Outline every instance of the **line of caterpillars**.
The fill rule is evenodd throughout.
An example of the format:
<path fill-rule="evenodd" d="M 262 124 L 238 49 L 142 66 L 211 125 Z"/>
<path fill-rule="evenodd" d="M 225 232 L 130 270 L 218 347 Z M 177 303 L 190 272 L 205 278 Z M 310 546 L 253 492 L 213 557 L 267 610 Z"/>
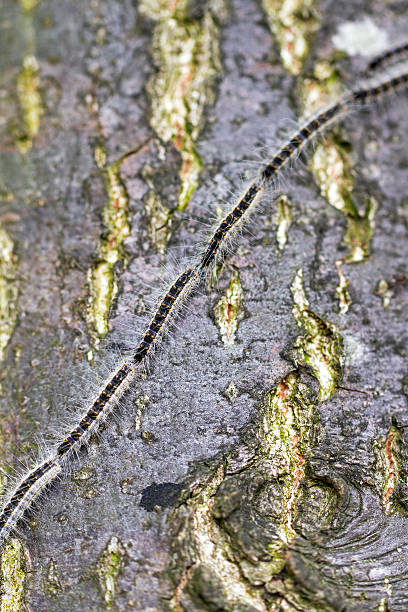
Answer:
<path fill-rule="evenodd" d="M 259 173 L 258 178 L 249 185 L 235 206 L 222 220 L 210 238 L 207 246 L 197 264 L 184 270 L 171 286 L 161 301 L 132 358 L 124 362 L 106 382 L 100 392 L 78 424 L 56 448 L 55 453 L 30 472 L 20 483 L 12 493 L 0 516 L 0 542 L 4 540 L 35 499 L 62 470 L 63 462 L 83 445 L 104 419 L 111 413 L 135 376 L 137 368 L 145 361 L 168 328 L 170 322 L 193 289 L 214 265 L 224 248 L 233 231 L 237 229 L 246 214 L 260 199 L 266 185 L 271 182 L 294 155 L 298 152 L 318 133 L 352 106 L 356 104 L 362 105 L 387 93 L 408 85 L 408 71 L 376 83 L 353 90 L 331 106 L 304 124 L 281 148 Z M 381 54 L 370 62 L 367 71 L 372 71 L 398 56 L 402 56 L 408 50 L 408 43 Z"/>

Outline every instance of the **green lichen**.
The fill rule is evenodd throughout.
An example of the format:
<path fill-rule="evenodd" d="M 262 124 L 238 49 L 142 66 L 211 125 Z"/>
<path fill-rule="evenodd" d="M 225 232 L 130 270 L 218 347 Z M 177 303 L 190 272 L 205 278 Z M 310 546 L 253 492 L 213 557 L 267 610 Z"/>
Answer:
<path fill-rule="evenodd" d="M 377 202 L 373 197 L 369 197 L 366 204 L 365 210 L 361 213 L 356 209 L 353 214 L 347 214 L 347 230 L 344 236 L 344 241 L 349 249 L 349 253 L 345 258 L 345 262 L 350 263 L 357 263 L 362 261 L 370 255 L 370 244 L 373 232 L 375 228 L 375 216 L 378 206 Z"/>
<path fill-rule="evenodd" d="M 347 222 L 347 229 L 343 239 L 350 251 L 343 260 L 348 263 L 355 263 L 363 261 L 370 254 L 370 241 L 375 225 L 375 215 L 377 208 L 377 204 L 374 198 L 369 198 L 364 211 L 360 212 L 352 200 L 351 195 L 354 186 L 351 171 L 351 165 L 348 150 L 332 135 L 327 138 L 323 144 L 318 145 L 312 158 L 310 166 L 320 187 L 321 193 L 330 204 L 345 215 Z"/>
<path fill-rule="evenodd" d="M 98 260 L 89 271 L 88 278 L 90 289 L 88 313 L 88 319 L 90 323 L 95 344 L 108 333 L 108 324 L 109 312 L 117 292 L 117 287 L 114 270 L 115 264 L 119 261 L 125 261 L 125 253 L 123 242 L 130 235 L 129 210 L 128 196 L 120 174 L 120 167 L 122 159 L 110 165 L 104 170 L 106 191 L 108 196 L 103 211 L 103 220 L 107 230 L 100 239 Z M 107 157 L 101 147 L 97 147 L 95 151 L 95 158 L 98 165 L 102 169 Z"/>
<path fill-rule="evenodd" d="M 130 234 L 130 225 L 128 219 L 129 212 L 128 207 L 128 196 L 120 175 L 120 161 L 109 166 L 106 171 L 106 185 L 108 196 L 108 200 L 104 209 L 103 214 L 104 222 L 108 230 L 108 235 L 101 247 L 101 252 L 105 260 L 113 264 L 117 262 L 123 254 L 121 251 L 123 242 Z"/>
<path fill-rule="evenodd" d="M 53 598 L 57 598 L 60 593 L 62 589 L 60 573 L 52 558 L 48 563 L 43 582 L 43 590 L 47 596 Z"/>
<path fill-rule="evenodd" d="M 385 279 L 380 279 L 377 285 L 375 293 L 377 295 L 381 298 L 384 310 L 388 309 L 390 305 L 391 299 L 394 295 L 387 282 Z"/>
<path fill-rule="evenodd" d="M 336 326 L 322 319 L 311 310 L 303 288 L 303 273 L 299 268 L 291 288 L 294 301 L 293 314 L 299 326 L 305 330 L 306 334 L 297 338 L 295 342 L 295 346 L 299 362 L 309 366 L 320 384 L 319 397 L 320 402 L 330 398 L 336 391 L 342 376 L 342 340 Z"/>
<path fill-rule="evenodd" d="M 375 481 L 381 491 L 382 502 L 386 513 L 391 513 L 396 507 L 395 491 L 401 478 L 401 466 L 403 463 L 402 448 L 403 442 L 400 433 L 396 427 L 391 426 L 387 434 L 385 439 L 375 440 L 373 448 L 376 459 L 376 470 Z"/>
<path fill-rule="evenodd" d="M 216 577 L 221 585 L 217 585 L 217 590 L 222 590 L 222 597 L 227 607 L 222 609 L 234 610 L 246 609 L 266 612 L 267 608 L 256 592 L 243 578 L 237 566 L 233 561 L 233 557 L 230 545 L 222 530 L 214 519 L 212 509 L 214 502 L 214 496 L 219 486 L 225 477 L 223 464 L 220 464 L 199 492 L 189 503 L 189 524 L 188 529 L 192 539 L 189 545 L 197 550 L 196 562 L 188 567 L 181 577 L 170 601 L 170 609 L 178 612 L 187 608 L 180 605 L 180 599 L 187 583 L 200 575 L 201 581 L 206 578 L 210 581 L 215 582 L 213 577 Z"/>
<path fill-rule="evenodd" d="M 150 123 L 163 142 L 172 142 L 181 155 L 180 181 L 181 185 L 176 209 L 168 212 L 168 218 L 150 218 L 153 228 L 152 235 L 156 235 L 156 227 L 161 228 L 166 224 L 165 236 L 160 239 L 159 250 L 163 251 L 163 243 L 167 244 L 171 234 L 169 218 L 175 210 L 182 211 L 187 205 L 198 184 L 202 163 L 199 155 L 196 150 L 195 143 L 202 127 L 205 106 L 212 103 L 214 98 L 213 83 L 214 78 L 221 70 L 220 60 L 219 37 L 220 31 L 218 23 L 225 13 L 225 0 L 212 0 L 206 5 L 204 14 L 198 19 L 192 18 L 189 13 L 189 3 L 185 0 L 170 3 L 166 0 L 142 0 L 139 4 L 139 11 L 156 22 L 153 35 L 152 51 L 158 70 L 147 85 L 151 103 L 151 114 Z M 156 201 L 154 209 L 159 208 Z"/>
<path fill-rule="evenodd" d="M 336 266 L 338 273 L 339 279 L 339 283 L 336 288 L 336 294 L 339 300 L 339 309 L 341 314 L 346 314 L 351 304 L 351 300 L 348 288 L 349 288 L 349 282 L 346 278 L 343 272 L 342 267 L 342 263 L 341 259 L 336 261 Z"/>
<path fill-rule="evenodd" d="M 17 538 L 11 538 L 4 546 L 1 555 L 1 563 L 0 567 L 1 575 L 0 608 L 0 612 L 21 612 L 25 609 L 24 604 L 24 590 L 26 578 L 26 570 L 25 555 L 23 545 Z"/>
<path fill-rule="evenodd" d="M 151 432 L 146 430 L 141 432 L 141 439 L 146 443 L 149 445 L 151 445 L 155 442 L 157 441 L 157 437 Z"/>
<path fill-rule="evenodd" d="M 134 411 L 135 416 L 134 417 L 135 429 L 140 431 L 142 423 L 142 417 L 146 407 L 150 401 L 149 395 L 144 394 L 143 396 L 139 396 L 135 399 L 133 403 Z"/>
<path fill-rule="evenodd" d="M 317 60 L 314 66 L 312 75 L 301 77 L 298 81 L 297 88 L 301 111 L 303 116 L 308 116 L 317 111 L 322 107 L 342 95 L 343 89 L 339 73 L 331 58 L 323 60 Z"/>
<path fill-rule="evenodd" d="M 243 291 L 239 273 L 238 271 L 234 271 L 228 285 L 224 296 L 220 298 L 214 309 L 215 320 L 219 328 L 222 340 L 227 347 L 234 344 L 239 321 L 243 319 Z"/>
<path fill-rule="evenodd" d="M 41 117 L 44 112 L 40 93 L 39 89 L 40 85 L 40 72 L 38 62 L 33 54 L 27 54 L 24 58 L 20 72 L 17 79 L 17 93 L 22 115 L 24 127 L 23 132 L 18 136 L 17 143 L 19 150 L 23 153 L 27 153 L 32 147 L 33 140 L 38 133 L 40 127 Z"/>
<path fill-rule="evenodd" d="M 171 235 L 173 212 L 164 206 L 159 195 L 152 189 L 148 194 L 145 205 L 145 209 L 149 220 L 149 235 L 159 254 L 163 254 L 164 253 Z"/>
<path fill-rule="evenodd" d="M 327 137 L 324 143 L 318 145 L 310 163 L 310 167 L 320 188 L 321 193 L 332 206 L 352 218 L 357 215 L 357 211 L 351 199 L 351 195 L 354 186 L 352 177 L 349 157 L 347 149 L 335 140 L 334 137 Z"/>
<path fill-rule="evenodd" d="M 281 58 L 284 66 L 288 71 L 295 75 L 299 74 L 303 66 L 309 52 L 311 39 L 319 26 L 319 18 L 317 13 L 315 0 L 262 0 L 262 4 L 265 11 L 272 31 L 275 33 L 280 49 Z"/>
<path fill-rule="evenodd" d="M 33 10 L 41 1 L 42 0 L 19 0 L 23 11 L 27 13 Z"/>
<path fill-rule="evenodd" d="M 103 146 L 99 145 L 97 145 L 94 150 L 94 156 L 95 162 L 97 166 L 101 170 L 105 168 L 106 164 L 107 158 L 106 152 Z M 95 111 L 98 108 L 96 104 L 95 100 L 93 100 L 93 103 L 96 107 Z"/>
<path fill-rule="evenodd" d="M 311 445 L 313 430 L 312 426 L 315 409 L 315 404 L 309 400 L 307 387 L 300 380 L 299 372 L 291 372 L 281 380 L 273 390 L 267 394 L 261 418 L 259 436 L 261 444 L 261 452 L 272 461 L 273 467 L 270 472 L 275 476 L 279 475 L 281 484 L 282 506 L 278 533 L 281 540 L 270 545 L 269 552 L 273 549 L 277 559 L 283 547 L 288 545 L 295 535 L 293 524 L 297 502 L 301 492 L 301 486 L 304 479 L 306 466 L 305 453 Z M 280 555 L 280 564 L 284 563 L 284 556 Z"/>
<path fill-rule="evenodd" d="M 238 397 L 238 390 L 236 384 L 232 381 L 231 381 L 226 390 L 227 395 L 230 400 L 232 400 Z"/>
<path fill-rule="evenodd" d="M 305 595 L 306 590 L 305 586 L 300 587 L 296 580 L 285 574 L 283 580 L 278 577 L 270 582 L 268 586 L 269 589 L 279 594 L 268 612 L 334 612 L 334 608 L 325 602 L 321 603 L 320 598 L 312 602 L 310 598 Z"/>
<path fill-rule="evenodd" d="M 292 219 L 292 208 L 286 195 L 282 194 L 278 199 L 277 204 L 278 220 L 277 218 L 278 225 L 276 233 L 276 238 L 278 245 L 279 250 L 283 251 L 287 242 L 288 238 L 288 232 Z"/>
<path fill-rule="evenodd" d="M 98 578 L 99 584 L 107 609 L 111 608 L 115 600 L 117 583 L 120 573 L 123 567 L 125 551 L 123 546 L 116 536 L 112 536 L 105 549 L 102 553 L 98 561 L 96 568 L 96 573 Z"/>
<path fill-rule="evenodd" d="M 0 201 L 10 203 L 14 201 L 14 195 L 12 192 L 8 191 L 7 190 L 0 187 Z M 7 218 L 11 218 L 11 220 L 18 220 L 19 218 L 18 216 L 13 213 L 6 213 L 7 217 Z M 4 218 L 4 215 L 1 217 Z"/>
<path fill-rule="evenodd" d="M 88 312 L 89 320 L 92 326 L 94 344 L 98 344 L 100 338 L 104 337 L 108 331 L 108 319 L 110 308 L 117 293 L 117 288 L 112 265 L 107 262 L 97 262 L 88 274 L 88 280 L 90 287 L 89 305 Z"/>
<path fill-rule="evenodd" d="M 389 608 L 388 607 L 388 603 L 386 598 L 382 598 L 379 603 L 377 608 L 377 612 L 388 612 Z"/>
<path fill-rule="evenodd" d="M 12 334 L 16 320 L 17 315 L 16 302 L 17 304 L 18 291 L 16 279 L 17 265 L 13 242 L 2 225 L 0 223 L 0 362 L 3 360 L 6 347 Z"/>

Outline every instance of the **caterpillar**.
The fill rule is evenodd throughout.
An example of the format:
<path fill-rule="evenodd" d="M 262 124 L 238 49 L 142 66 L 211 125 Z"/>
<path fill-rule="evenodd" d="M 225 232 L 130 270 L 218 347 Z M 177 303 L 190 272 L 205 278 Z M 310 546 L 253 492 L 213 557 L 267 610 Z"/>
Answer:
<path fill-rule="evenodd" d="M 61 462 L 52 455 L 49 459 L 34 468 L 23 480 L 13 492 L 11 497 L 3 509 L 0 516 L 0 532 L 3 543 L 17 523 L 27 510 L 46 487 L 50 483 L 59 475 L 62 470 Z"/>
<path fill-rule="evenodd" d="M 248 212 L 260 199 L 266 185 L 278 175 L 294 155 L 302 150 L 313 138 L 337 118 L 353 108 L 356 104 L 361 106 L 386 94 L 408 85 L 408 70 L 376 82 L 369 83 L 365 86 L 354 89 L 332 105 L 306 121 L 265 165 L 260 171 L 258 179 L 251 183 L 236 205 L 222 220 L 210 239 L 208 245 L 203 254 L 198 268 L 203 271 L 214 263 L 218 254 L 222 249 L 229 235 L 238 223 L 242 222 L 244 214 Z"/>
<path fill-rule="evenodd" d="M 395 60 L 400 61 L 405 58 L 408 54 L 408 41 L 403 43 L 383 52 L 372 59 L 369 63 L 365 71 L 365 75 L 371 73 L 379 69 L 381 69 Z"/>
<path fill-rule="evenodd" d="M 145 359 L 156 341 L 164 335 L 166 329 L 174 318 L 178 310 L 181 303 L 183 302 L 199 280 L 199 276 L 197 271 L 194 267 L 190 267 L 183 271 L 172 285 L 162 300 L 141 341 L 135 352 L 134 357 L 135 363 L 139 363 Z"/>
<path fill-rule="evenodd" d="M 352 90 L 329 107 L 307 120 L 260 170 L 256 179 L 249 185 L 229 212 L 225 215 L 211 235 L 197 262 L 183 271 L 171 285 L 160 301 L 139 343 L 130 359 L 123 361 L 115 371 L 105 381 L 101 389 L 79 421 L 48 457 L 27 473 L 10 494 L 0 513 L 0 543 L 4 541 L 36 499 L 63 470 L 65 461 L 85 444 L 89 437 L 115 408 L 158 342 L 163 338 L 187 297 L 205 276 L 223 252 L 228 241 L 260 201 L 267 186 L 272 183 L 292 157 L 333 121 L 357 105 L 362 106 L 369 102 L 408 85 L 408 70 L 403 69 L 393 76 L 383 78 Z M 403 53 L 394 49 L 383 54 L 369 64 L 370 71 L 384 63 L 387 59 Z"/>

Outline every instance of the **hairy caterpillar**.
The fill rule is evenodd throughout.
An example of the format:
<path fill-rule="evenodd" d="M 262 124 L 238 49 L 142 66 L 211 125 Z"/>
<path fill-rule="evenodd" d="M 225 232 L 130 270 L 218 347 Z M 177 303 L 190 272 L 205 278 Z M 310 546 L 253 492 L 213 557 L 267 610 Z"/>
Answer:
<path fill-rule="evenodd" d="M 408 54 L 408 42 L 403 43 L 383 52 L 372 59 L 369 63 L 365 71 L 366 74 L 368 74 L 382 68 L 387 65 L 394 61 L 400 61 L 405 58 Z"/>
<path fill-rule="evenodd" d="M 303 124 L 260 171 L 258 179 L 251 183 L 236 205 L 222 220 L 210 239 L 199 264 L 199 270 L 205 270 L 217 259 L 217 253 L 221 251 L 228 235 L 238 223 L 242 223 L 243 217 L 260 199 L 266 185 L 275 178 L 293 156 L 300 151 L 319 133 L 340 116 L 353 108 L 356 104 L 361 106 L 386 94 L 408 85 L 408 70 L 390 77 L 370 83 L 365 86 L 354 89 L 328 108 L 318 113 Z"/>
<path fill-rule="evenodd" d="M 250 184 L 231 211 L 224 217 L 210 237 L 198 263 L 182 272 L 163 297 L 131 359 L 122 363 L 116 371 L 108 377 L 99 393 L 78 423 L 57 446 L 54 453 L 30 471 L 26 475 L 11 493 L 0 515 L 0 540 L 4 540 L 33 502 L 41 493 L 62 471 L 64 461 L 84 444 L 89 436 L 112 411 L 137 374 L 137 369 L 151 353 L 156 342 L 161 338 L 176 315 L 182 303 L 219 257 L 233 232 L 243 223 L 260 199 L 265 188 L 281 171 L 292 157 L 333 121 L 357 104 L 362 105 L 408 84 L 408 71 L 402 71 L 394 76 L 381 79 L 353 90 L 330 107 L 309 120 L 289 139 L 260 171 L 257 179 Z"/>

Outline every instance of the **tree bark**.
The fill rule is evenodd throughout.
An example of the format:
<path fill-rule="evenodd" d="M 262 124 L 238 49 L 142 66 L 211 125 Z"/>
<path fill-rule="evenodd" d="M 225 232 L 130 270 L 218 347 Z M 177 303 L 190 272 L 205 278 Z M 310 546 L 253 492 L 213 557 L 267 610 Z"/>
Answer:
<path fill-rule="evenodd" d="M 406 610 L 408 604 L 406 414 L 407 405 L 408 215 L 408 118 L 405 92 L 348 118 L 305 154 L 308 168 L 299 159 L 269 193 L 216 272 L 217 280 L 192 297 L 148 369 L 128 395 L 119 414 L 73 463 L 71 471 L 49 488 L 3 551 L 1 603 L 4 610 L 66 611 L 137 610 Z M 318 7 L 305 3 L 285 22 L 283 2 L 150 2 L 5 0 L 1 6 L 0 145 L 0 273 L 2 474 L 5 486 L 18 462 L 43 451 L 38 439 L 60 438 L 112 364 L 112 355 L 135 347 L 158 294 L 172 278 L 173 261 L 189 260 L 206 238 L 221 205 L 230 204 L 242 186 L 242 171 L 255 173 L 287 133 L 282 129 L 308 108 L 305 101 L 313 86 L 330 89 L 332 81 L 317 71 L 336 68 L 335 87 L 341 88 L 348 74 L 353 85 L 365 61 L 334 49 L 333 37 L 341 23 L 369 16 L 391 43 L 397 37 L 406 2 L 320 2 Z M 304 36 L 307 46 L 299 58 L 284 53 L 289 35 Z M 342 199 L 331 201 L 326 181 L 337 186 Z M 342 167 L 330 165 L 329 152 Z"/>

